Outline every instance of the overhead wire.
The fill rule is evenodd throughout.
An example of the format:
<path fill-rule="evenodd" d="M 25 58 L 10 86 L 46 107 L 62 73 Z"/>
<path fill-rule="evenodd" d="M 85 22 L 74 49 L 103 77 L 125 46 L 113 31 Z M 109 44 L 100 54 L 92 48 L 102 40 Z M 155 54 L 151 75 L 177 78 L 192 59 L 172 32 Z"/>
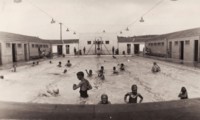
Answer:
<path fill-rule="evenodd" d="M 31 5 L 37 9 L 41 12 L 43 13 L 53 20 L 55 21 L 53 22 L 58 22 L 58 24 L 62 23 L 62 24 L 65 28 L 69 30 L 70 29 L 71 30 L 75 33 L 77 34 L 78 33 L 74 30 L 70 28 L 66 25 L 64 24 L 65 23 L 58 20 L 54 18 L 56 17 L 54 17 L 47 12 L 42 9 L 34 3 L 32 1 L 28 0 L 23 0 L 29 3 Z M 70 32 L 71 31 L 69 31 L 69 32 Z"/>
<path fill-rule="evenodd" d="M 124 30 L 128 31 L 130 30 L 125 30 L 128 28 L 133 25 L 137 22 L 138 22 L 138 21 L 140 18 L 145 16 L 156 8 L 162 3 L 164 2 L 164 0 L 160 0 L 149 9 L 141 15 L 137 17 L 134 21 L 127 25 L 126 28 L 125 28 L 122 30 L 116 32 L 117 35 L 118 33 L 122 34 L 122 31 L 126 31 Z"/>
<path fill-rule="evenodd" d="M 129 31 L 129 27 L 133 25 L 137 22 L 138 22 L 138 21 L 140 18 L 145 16 L 156 8 L 163 2 L 164 2 L 164 0 L 160 0 L 149 9 L 141 15 L 138 17 L 132 22 L 125 27 L 127 28 L 122 29 L 119 31 L 115 32 L 115 34 L 119 34 L 117 33 L 123 34 L 123 31 Z M 68 27 L 70 26 L 65 25 L 64 22 L 59 21 L 56 19 L 51 15 L 47 12 L 42 9 L 34 3 L 32 1 L 28 0 L 23 0 L 26 1 L 34 7 L 36 8 L 43 13 L 49 17 L 56 22 L 61 23 L 62 23 L 63 26 L 67 29 L 66 31 L 68 32 L 73 31 L 73 34 L 77 34 L 76 30 L 75 30 L 71 28 Z M 102 30 L 102 33 L 104 30 L 106 29 Z"/>

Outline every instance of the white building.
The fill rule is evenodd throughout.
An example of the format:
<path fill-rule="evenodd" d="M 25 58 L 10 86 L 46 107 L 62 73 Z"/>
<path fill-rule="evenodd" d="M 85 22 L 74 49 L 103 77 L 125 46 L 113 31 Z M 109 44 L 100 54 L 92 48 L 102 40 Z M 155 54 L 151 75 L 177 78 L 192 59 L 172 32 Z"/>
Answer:
<path fill-rule="evenodd" d="M 54 54 L 61 55 L 65 54 L 63 55 L 72 55 L 76 54 L 74 52 L 74 50 L 78 51 L 79 40 L 77 39 L 69 39 L 67 40 L 62 40 L 64 41 L 58 40 L 49 40 L 49 41 L 52 45 L 52 53 Z"/>
<path fill-rule="evenodd" d="M 149 37 L 153 37 L 151 36 L 142 36 L 126 37 L 119 37 L 118 35 L 117 39 L 118 37 L 118 47 L 117 47 L 119 50 L 119 54 L 123 54 L 123 51 L 126 52 L 124 53 L 129 55 L 132 54 L 132 55 L 134 54 L 138 54 L 142 52 L 143 52 L 143 50 L 145 46 L 145 41 L 149 39 Z"/>
<path fill-rule="evenodd" d="M 101 51 L 101 54 L 106 55 L 118 54 L 123 54 L 123 51 L 124 53 L 129 55 L 142 53 L 141 52 L 143 51 L 145 45 L 145 41 L 151 37 L 153 36 L 144 36 L 124 37 L 120 37 L 113 33 L 83 33 L 79 35 L 79 39 L 75 39 L 55 40 L 49 40 L 52 46 L 52 52 L 53 54 L 62 55 L 75 55 L 75 53 L 76 51 L 76 54 L 87 55 L 93 55 L 97 54 L 97 52 Z"/>
<path fill-rule="evenodd" d="M 31 36 L 23 35 L 12 33 L 4 32 L 0 32 L 0 65 L 2 65 L 10 63 L 16 63 L 20 61 L 27 61 L 33 59 L 41 58 L 42 56 L 42 52 L 45 52 L 45 55 L 48 55 L 51 51 L 51 45 L 48 41 L 41 39 L 37 37 Z"/>

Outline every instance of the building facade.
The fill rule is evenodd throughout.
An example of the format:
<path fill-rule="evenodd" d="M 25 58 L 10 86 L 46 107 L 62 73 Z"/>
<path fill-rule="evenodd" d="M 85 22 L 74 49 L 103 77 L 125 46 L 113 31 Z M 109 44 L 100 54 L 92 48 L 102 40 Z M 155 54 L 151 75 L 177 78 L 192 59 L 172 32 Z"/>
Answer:
<path fill-rule="evenodd" d="M 51 45 L 49 42 L 36 37 L 27 36 L 23 35 L 16 34 L 4 32 L 0 32 L 0 65 L 14 62 L 23 61 L 27 61 L 34 58 L 39 58 L 42 52 L 44 52 L 49 53 L 51 50 Z"/>
<path fill-rule="evenodd" d="M 155 36 L 153 35 L 148 35 L 146 36 L 142 36 L 126 37 L 119 37 L 118 35 L 118 48 L 120 52 L 119 54 L 122 54 L 124 52 L 129 55 L 132 54 L 138 54 L 142 53 L 145 46 L 145 42 L 151 38 Z"/>
<path fill-rule="evenodd" d="M 75 55 L 79 48 L 78 49 L 79 45 L 79 40 L 77 39 L 69 39 L 65 40 L 49 40 L 50 44 L 51 42 L 52 48 L 52 53 L 54 54 L 61 55 L 65 54 L 63 55 Z"/>
<path fill-rule="evenodd" d="M 194 28 L 196 29 L 191 29 L 160 35 L 149 35 L 143 36 L 125 37 L 121 37 L 111 33 L 98 33 L 84 34 L 80 34 L 79 39 L 52 40 L 46 40 L 35 37 L 4 32 L 0 32 L 0 65 L 8 63 L 16 62 L 21 61 L 26 61 L 37 58 L 41 58 L 41 53 L 46 54 L 52 53 L 60 55 L 73 55 L 77 54 L 86 55 L 95 55 L 99 51 L 104 55 L 108 55 L 116 54 L 129 54 L 127 55 L 137 54 L 141 53 L 144 49 L 148 49 L 150 54 L 149 55 L 162 57 L 166 57 L 185 61 L 190 62 L 200 62 L 200 28 Z"/>
<path fill-rule="evenodd" d="M 195 29 L 190 29 L 176 32 L 160 35 L 157 36 L 145 42 L 145 47 L 151 50 L 151 55 L 160 56 L 158 55 L 163 56 L 174 59 L 181 60 L 191 63 L 194 62 L 200 62 L 200 42 L 199 44 L 200 38 L 200 28 L 193 28 Z"/>

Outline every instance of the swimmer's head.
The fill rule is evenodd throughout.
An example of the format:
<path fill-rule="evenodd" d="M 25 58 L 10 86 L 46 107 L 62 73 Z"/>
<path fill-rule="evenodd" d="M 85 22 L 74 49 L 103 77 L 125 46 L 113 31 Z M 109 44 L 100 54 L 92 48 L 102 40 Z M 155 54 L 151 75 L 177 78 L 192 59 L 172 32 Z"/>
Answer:
<path fill-rule="evenodd" d="M 113 70 L 116 70 L 116 67 L 113 67 Z"/>
<path fill-rule="evenodd" d="M 68 60 L 68 63 L 70 63 L 70 60 Z"/>
<path fill-rule="evenodd" d="M 152 63 L 155 65 L 158 63 L 154 62 Z"/>
<path fill-rule="evenodd" d="M 137 93 L 137 85 L 134 84 L 134 86 L 133 84 L 131 88 L 133 93 Z"/>
<path fill-rule="evenodd" d="M 101 69 L 104 70 L 104 66 L 101 66 Z"/>
<path fill-rule="evenodd" d="M 121 66 L 124 66 L 123 62 L 122 64 L 121 62 Z"/>
<path fill-rule="evenodd" d="M 182 87 L 181 90 L 181 92 L 185 93 L 187 91 L 185 87 Z"/>
<path fill-rule="evenodd" d="M 103 104 L 104 104 L 108 102 L 108 95 L 106 94 L 102 94 L 101 96 L 101 100 Z"/>
<path fill-rule="evenodd" d="M 77 73 L 77 77 L 80 81 L 81 80 L 84 78 L 84 73 L 81 71 Z"/>
<path fill-rule="evenodd" d="M 92 70 L 89 70 L 89 73 L 92 74 Z"/>

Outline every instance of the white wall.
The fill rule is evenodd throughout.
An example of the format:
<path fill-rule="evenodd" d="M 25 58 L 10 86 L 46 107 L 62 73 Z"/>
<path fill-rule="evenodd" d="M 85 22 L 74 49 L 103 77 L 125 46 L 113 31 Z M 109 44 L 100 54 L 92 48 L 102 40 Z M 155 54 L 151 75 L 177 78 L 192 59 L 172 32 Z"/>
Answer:
<path fill-rule="evenodd" d="M 12 49 L 12 44 L 14 43 L 16 46 L 16 60 L 19 61 L 23 61 L 25 60 L 24 49 L 24 44 L 27 44 L 27 48 L 28 50 L 28 43 L 26 42 L 13 41 L 7 40 L 2 40 L 1 45 L 2 52 L 1 50 L 2 58 L 2 64 L 12 63 L 13 62 Z M 7 48 L 6 43 L 9 43 L 10 45 L 10 47 L 8 47 Z M 21 44 L 21 47 L 18 47 L 18 44 Z M 27 57 L 27 59 L 29 54 L 27 50 Z"/>
<path fill-rule="evenodd" d="M 140 52 L 143 52 L 143 50 L 145 46 L 145 42 L 134 42 L 134 44 L 139 44 L 139 45 L 140 50 L 139 48 Z"/>
<path fill-rule="evenodd" d="M 65 45 L 61 44 L 54 44 L 52 46 L 52 52 L 56 54 L 58 51 L 57 50 L 57 46 L 59 45 L 63 45 L 63 54 L 68 55 L 74 55 L 74 49 L 75 47 L 78 52 L 78 43 L 71 43 L 69 44 L 63 44 Z M 70 47 L 69 54 L 66 54 L 66 45 L 69 45 Z"/>
<path fill-rule="evenodd" d="M 179 59 L 180 55 L 180 41 L 184 41 L 184 61 L 191 62 L 195 61 L 194 60 L 194 40 L 199 40 L 199 36 L 195 36 L 193 37 L 181 38 L 171 39 L 167 40 L 170 42 L 171 40 L 172 44 L 172 58 L 177 59 Z M 191 41 L 190 42 L 190 44 L 186 45 L 185 42 L 187 40 Z M 174 44 L 176 40 L 177 42 L 178 40 L 178 45 L 176 45 Z"/>
<path fill-rule="evenodd" d="M 57 53 L 58 52 L 57 49 L 57 45 L 52 45 L 52 53 Z"/>
<path fill-rule="evenodd" d="M 132 44 L 139 44 L 139 46 L 140 50 L 139 48 L 140 52 L 142 52 L 145 45 L 145 43 L 143 42 L 125 42 L 127 43 L 123 42 L 124 43 L 120 42 L 119 45 L 119 54 L 123 54 L 122 53 L 124 50 L 127 55 L 127 44 L 131 44 L 131 53 L 129 54 L 134 54 L 134 45 Z"/>

